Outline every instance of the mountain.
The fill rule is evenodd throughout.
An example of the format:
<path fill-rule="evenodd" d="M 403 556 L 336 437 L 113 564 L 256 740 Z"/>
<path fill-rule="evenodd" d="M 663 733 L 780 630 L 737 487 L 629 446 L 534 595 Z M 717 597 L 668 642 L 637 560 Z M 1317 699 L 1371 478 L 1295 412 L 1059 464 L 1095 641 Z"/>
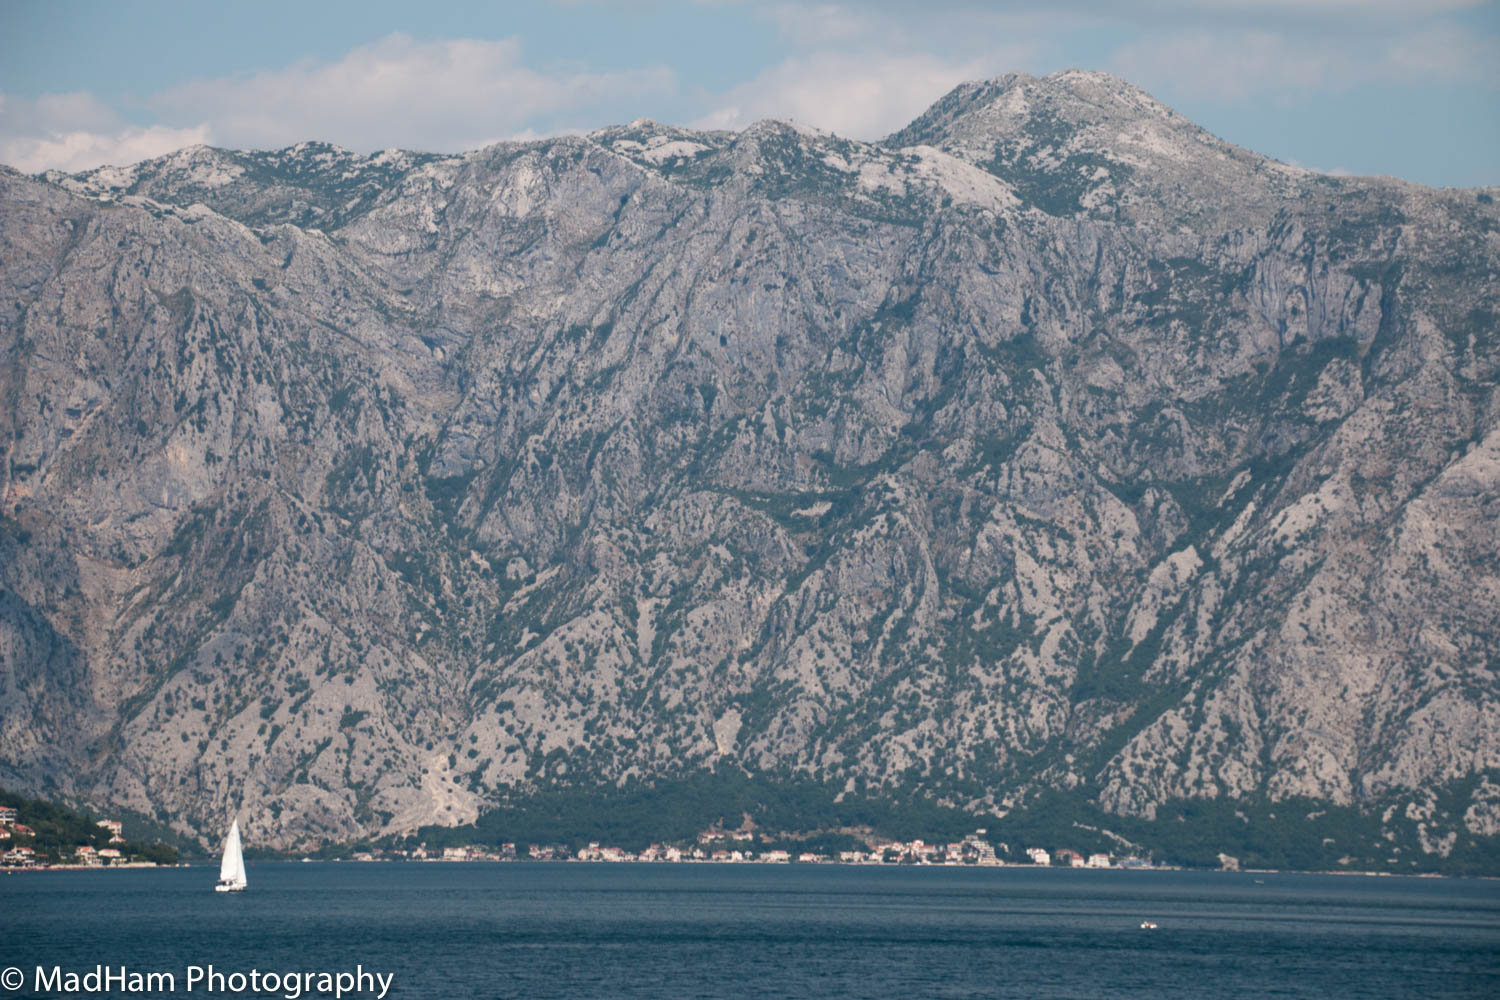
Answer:
<path fill-rule="evenodd" d="M 1345 810 L 1404 867 L 1494 845 L 1500 830 L 1500 395 L 1500 221 L 1491 190 L 1436 190 L 1386 178 L 1337 178 L 1292 168 L 1222 142 L 1117 78 L 1070 72 L 963 85 L 889 140 L 868 144 L 772 120 L 737 133 L 688 131 L 644 120 L 581 137 L 496 145 L 464 155 L 358 154 L 312 142 L 272 153 L 193 148 L 131 167 L 32 177 L 0 171 L 0 784 L 171 819 L 184 833 L 212 834 L 239 804 L 268 844 L 290 846 L 463 823 L 515 795 L 678 779 L 722 767 L 992 814 L 1057 796 L 1136 823 L 1194 808 Z"/>

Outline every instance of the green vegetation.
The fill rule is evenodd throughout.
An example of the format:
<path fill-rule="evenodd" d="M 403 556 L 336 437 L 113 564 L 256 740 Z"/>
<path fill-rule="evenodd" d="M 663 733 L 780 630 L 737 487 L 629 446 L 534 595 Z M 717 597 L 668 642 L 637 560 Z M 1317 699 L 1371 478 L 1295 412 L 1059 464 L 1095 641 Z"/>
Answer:
<path fill-rule="evenodd" d="M 1048 111 L 1034 108 L 1024 126 L 1024 140 L 997 144 L 994 159 L 980 165 L 1010 183 L 1022 199 L 1052 216 L 1067 217 L 1083 211 L 1082 198 L 1096 187 L 1108 182 L 1120 188 L 1135 171 L 1130 166 L 1092 151 L 1066 153 L 1066 144 L 1074 128 Z M 1108 206 L 1113 215 L 1114 205 Z"/>
<path fill-rule="evenodd" d="M 739 829 L 747 818 L 765 835 L 816 834 L 815 843 L 845 843 L 835 832 L 857 827 L 900 839 L 921 837 L 955 839 L 973 830 L 975 819 L 966 813 L 915 797 L 897 800 L 839 794 L 839 787 L 792 776 L 751 775 L 734 768 L 725 768 L 652 783 L 632 782 L 620 787 L 543 792 L 514 801 L 481 816 L 474 824 L 461 827 L 425 827 L 404 840 L 411 846 L 423 841 L 431 847 L 501 844 L 565 844 L 576 848 L 594 840 L 636 851 L 654 842 L 671 843 L 692 841 L 700 831 L 713 827 Z M 779 837 L 802 844 L 803 837 Z"/>
<path fill-rule="evenodd" d="M 1158 865 L 1207 868 L 1220 867 L 1220 854 L 1235 858 L 1242 868 L 1333 871 L 1433 872 L 1456 875 L 1492 874 L 1500 870 L 1500 839 L 1461 834 L 1448 858 L 1422 852 L 1416 838 L 1416 823 L 1398 831 L 1394 842 L 1380 832 L 1384 803 L 1339 807 L 1317 800 L 1294 798 L 1272 803 L 1262 798 L 1177 800 L 1160 806 L 1155 819 L 1110 815 L 1075 793 L 1049 791 L 990 825 L 991 838 L 1007 842 L 1014 853 L 1030 846 L 1122 853 L 1122 839 L 1140 846 L 1142 855 Z"/>
<path fill-rule="evenodd" d="M 1134 855 L 1158 865 L 1217 869 L 1224 854 L 1244 867 L 1291 870 L 1421 872 L 1467 875 L 1500 872 L 1500 839 L 1461 835 L 1447 858 L 1420 851 L 1413 822 L 1392 841 L 1382 835 L 1380 817 L 1386 803 L 1336 808 L 1315 800 L 1213 799 L 1178 800 L 1159 806 L 1155 820 L 1103 812 L 1082 790 L 1044 792 L 1001 817 L 940 805 L 915 793 L 843 793 L 842 787 L 788 774 L 751 774 L 728 766 L 714 771 L 616 787 L 548 791 L 514 799 L 462 827 L 425 826 L 409 837 L 388 839 L 374 846 L 400 848 L 517 845 L 560 845 L 574 851 L 593 841 L 636 852 L 652 843 L 688 845 L 702 830 L 755 830 L 754 849 L 826 854 L 864 847 L 867 836 L 949 843 L 983 827 L 1002 858 L 1024 862 L 1026 848 L 1108 853 L 1117 858 Z M 356 845 L 325 845 L 319 856 L 337 857 L 372 847 L 363 841 Z"/>
<path fill-rule="evenodd" d="M 163 865 L 175 864 L 179 858 L 177 848 L 159 841 L 147 842 L 128 840 L 122 844 L 110 845 L 111 832 L 99 824 L 99 819 L 90 814 L 39 799 L 29 799 L 0 789 L 0 805 L 16 809 L 16 826 L 30 828 L 31 834 L 15 831 L 6 849 L 14 847 L 31 847 L 39 862 L 56 863 L 73 860 L 79 847 L 91 847 L 97 850 L 114 846 L 126 861 L 147 861 Z"/>

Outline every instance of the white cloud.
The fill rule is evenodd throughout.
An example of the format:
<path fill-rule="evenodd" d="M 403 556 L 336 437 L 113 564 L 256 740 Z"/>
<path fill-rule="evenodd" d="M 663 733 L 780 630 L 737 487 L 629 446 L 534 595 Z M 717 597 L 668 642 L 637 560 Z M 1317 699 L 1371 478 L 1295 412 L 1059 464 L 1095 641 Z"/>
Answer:
<path fill-rule="evenodd" d="M 791 45 L 809 46 L 848 42 L 871 34 L 879 27 L 880 21 L 869 11 L 856 11 L 845 6 L 834 4 L 817 4 L 777 3 L 761 11 L 762 16 L 776 26 L 780 40 Z"/>
<path fill-rule="evenodd" d="M 115 131 L 101 133 L 77 131 L 36 136 L 0 137 L 0 161 L 27 173 L 38 173 L 48 168 L 74 172 L 104 165 L 127 165 L 166 154 L 187 146 L 210 143 L 212 137 L 206 125 L 180 129 L 157 125 L 147 127 L 131 126 Z"/>
<path fill-rule="evenodd" d="M 711 101 L 712 109 L 693 124 L 705 128 L 740 128 L 762 118 L 788 119 L 828 130 L 847 137 L 865 139 L 879 138 L 904 126 L 955 85 L 968 79 L 993 75 L 1010 60 L 1019 60 L 1020 53 L 995 51 L 983 61 L 951 62 L 928 54 L 896 54 L 888 52 L 815 52 L 789 58 Z"/>
<path fill-rule="evenodd" d="M 245 77 L 196 81 L 157 95 L 150 102 L 166 119 L 211 120 L 218 140 L 235 146 L 274 147 L 313 137 L 359 150 L 397 146 L 444 151 L 472 148 L 496 136 L 514 134 L 533 124 L 538 116 L 567 112 L 576 117 L 587 107 L 674 91 L 676 76 L 665 67 L 599 73 L 580 71 L 543 72 L 522 64 L 520 45 L 515 39 L 418 41 L 404 34 L 396 34 L 354 49 L 335 63 L 306 62 Z"/>
<path fill-rule="evenodd" d="M 1493 86 L 1500 83 L 1500 44 L 1494 36 L 1483 36 L 1445 24 L 1436 24 L 1421 30 L 1404 34 L 1391 43 L 1385 54 L 1384 65 L 1405 79 L 1431 79 L 1482 82 Z"/>
<path fill-rule="evenodd" d="M 1297 14 L 1348 13 L 1363 15 L 1377 14 L 1404 17 L 1417 17 L 1483 6 L 1493 0 L 1160 0 L 1158 6 L 1200 9 L 1216 12 L 1235 9 L 1252 11 Z"/>
<path fill-rule="evenodd" d="M 1245 17 L 1274 17 L 1287 19 L 1412 20 L 1487 6 L 1495 0 L 1132 0 L 1128 4 L 1115 0 L 924 0 L 920 4 L 904 0 L 863 0 L 856 4 L 776 0 L 752 4 L 761 15 L 777 25 L 785 41 L 796 41 L 800 31 L 813 41 L 829 41 L 870 29 L 882 22 L 920 29 L 925 25 L 953 20 L 1031 22 L 1041 26 L 1061 19 L 1162 24 L 1166 20 L 1199 24 L 1233 18 L 1242 22 Z"/>
<path fill-rule="evenodd" d="M 89 93 L 47 94 L 33 100 L 0 95 L 0 161 L 24 172 L 33 173 L 52 168 L 75 171 L 107 164 L 121 165 L 164 154 L 189 145 L 211 142 L 209 126 L 200 123 L 181 128 L 162 125 L 135 125 L 126 122 Z"/>
<path fill-rule="evenodd" d="M 988 3 L 983 0 L 930 0 L 920 3 L 871 0 L 857 4 L 779 2 L 759 7 L 757 16 L 775 26 L 779 40 L 790 49 L 941 54 L 948 58 L 973 58 L 993 65 L 1018 47 L 1013 40 L 1025 39 L 1026 55 L 1033 56 L 1046 39 L 1076 28 L 1100 24 L 1099 13 L 1090 9 L 1098 0 L 1057 0 L 1053 2 Z"/>
<path fill-rule="evenodd" d="M 483 145 L 503 137 L 578 130 L 593 117 L 592 128 L 613 120 L 615 113 L 598 110 L 676 91 L 677 81 L 670 68 L 652 67 L 614 72 L 542 71 L 524 65 L 515 39 L 422 41 L 396 34 L 356 48 L 333 63 L 309 61 L 247 75 L 194 81 L 147 97 L 143 105 L 156 113 L 157 124 L 129 124 L 90 94 L 46 95 L 34 101 L 7 99 L 0 103 L 0 161 L 29 172 L 52 168 L 74 171 L 108 163 L 123 165 L 197 143 L 256 148 L 277 148 L 307 139 L 324 140 L 362 151 L 396 146 L 433 151 L 458 151 Z M 567 116 L 567 121 L 546 122 L 547 117 Z"/>
<path fill-rule="evenodd" d="M 1327 168 L 1306 164 L 1294 158 L 1288 158 L 1285 162 L 1290 166 L 1334 177 L 1353 177 L 1358 176 L 1353 170 L 1340 166 Z"/>
<path fill-rule="evenodd" d="M 1122 76 L 1150 89 L 1164 85 L 1170 90 L 1220 98 L 1241 99 L 1266 89 L 1300 91 L 1322 88 L 1330 78 L 1339 77 L 1341 55 L 1317 44 L 1300 44 L 1266 31 L 1249 31 L 1228 35 L 1199 32 L 1179 34 L 1163 38 L 1150 38 L 1124 45 L 1113 54 L 1111 68 Z"/>
<path fill-rule="evenodd" d="M 122 124 L 115 112 L 86 92 L 45 94 L 34 100 L 17 99 L 13 97 L 0 100 L 0 121 L 7 131 L 25 131 L 49 127 L 62 131 L 116 128 Z"/>
<path fill-rule="evenodd" d="M 1389 35 L 1342 37 L 1261 30 L 1208 32 L 1200 31 L 1145 37 L 1117 48 L 1110 60 L 1111 70 L 1161 95 L 1186 94 L 1239 101 L 1261 94 L 1301 99 L 1310 91 L 1339 91 L 1379 82 L 1469 81 L 1494 86 L 1500 79 L 1493 54 L 1497 49 L 1494 37 L 1478 37 L 1445 24 Z"/>

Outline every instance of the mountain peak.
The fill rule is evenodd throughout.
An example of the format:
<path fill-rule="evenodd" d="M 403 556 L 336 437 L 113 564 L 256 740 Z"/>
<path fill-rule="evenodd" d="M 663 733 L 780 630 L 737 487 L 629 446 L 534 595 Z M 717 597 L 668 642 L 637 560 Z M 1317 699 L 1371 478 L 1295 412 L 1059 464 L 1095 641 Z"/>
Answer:
<path fill-rule="evenodd" d="M 1195 224 L 1204 206 L 1234 204 L 1250 212 L 1294 193 L 1308 172 L 1276 162 L 1221 140 L 1128 81 L 1103 72 L 1070 68 L 1041 78 L 1019 73 L 958 85 L 905 128 L 884 140 L 891 148 L 930 145 L 982 167 L 1014 185 L 1034 205 L 1051 214 Z"/>
<path fill-rule="evenodd" d="M 956 86 L 906 127 L 888 138 L 887 143 L 895 145 L 915 145 L 914 136 L 927 141 L 973 117 L 988 119 L 998 116 L 1024 117 L 1037 107 L 1067 108 L 1070 116 L 1088 119 L 1109 114 L 1146 115 L 1161 118 L 1180 118 L 1174 111 L 1128 81 L 1104 72 L 1072 68 L 1040 77 L 1017 72 L 989 79 L 966 81 Z"/>

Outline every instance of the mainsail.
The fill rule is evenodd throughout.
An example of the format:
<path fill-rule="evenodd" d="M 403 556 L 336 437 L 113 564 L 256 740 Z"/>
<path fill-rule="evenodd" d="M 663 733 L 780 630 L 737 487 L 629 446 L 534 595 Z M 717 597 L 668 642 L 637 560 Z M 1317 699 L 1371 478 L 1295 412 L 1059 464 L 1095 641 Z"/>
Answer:
<path fill-rule="evenodd" d="M 219 883 L 215 888 L 226 891 L 245 888 L 247 883 L 242 853 L 240 834 L 237 819 L 232 824 L 226 840 L 221 865 Z"/>

